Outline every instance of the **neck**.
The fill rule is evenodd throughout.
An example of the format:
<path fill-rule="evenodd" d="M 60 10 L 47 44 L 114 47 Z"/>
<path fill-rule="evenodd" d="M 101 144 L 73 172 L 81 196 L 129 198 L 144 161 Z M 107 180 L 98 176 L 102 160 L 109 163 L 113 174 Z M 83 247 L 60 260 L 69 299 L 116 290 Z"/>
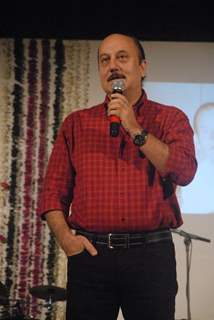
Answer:
<path fill-rule="evenodd" d="M 138 101 L 142 94 L 142 90 L 140 87 L 139 89 L 131 92 L 130 93 L 125 91 L 124 94 L 128 100 L 129 102 L 132 106 L 136 104 L 137 100 Z"/>

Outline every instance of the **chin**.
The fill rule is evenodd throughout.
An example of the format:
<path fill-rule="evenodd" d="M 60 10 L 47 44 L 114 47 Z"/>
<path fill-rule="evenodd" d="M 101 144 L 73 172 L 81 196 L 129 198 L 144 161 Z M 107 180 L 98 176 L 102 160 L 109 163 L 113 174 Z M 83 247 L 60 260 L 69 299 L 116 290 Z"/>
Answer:
<path fill-rule="evenodd" d="M 112 92 L 111 87 L 111 83 L 110 86 L 108 82 L 108 85 L 104 86 L 102 86 L 103 89 L 106 94 L 111 94 Z"/>

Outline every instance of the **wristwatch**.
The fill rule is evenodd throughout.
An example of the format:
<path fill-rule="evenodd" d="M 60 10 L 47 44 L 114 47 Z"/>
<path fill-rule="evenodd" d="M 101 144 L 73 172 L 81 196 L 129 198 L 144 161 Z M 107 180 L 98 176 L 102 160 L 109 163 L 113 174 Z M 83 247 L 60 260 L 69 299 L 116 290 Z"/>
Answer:
<path fill-rule="evenodd" d="M 144 129 L 141 133 L 135 135 L 133 141 L 134 144 L 139 147 L 143 146 L 146 143 L 148 135 L 148 131 Z"/>

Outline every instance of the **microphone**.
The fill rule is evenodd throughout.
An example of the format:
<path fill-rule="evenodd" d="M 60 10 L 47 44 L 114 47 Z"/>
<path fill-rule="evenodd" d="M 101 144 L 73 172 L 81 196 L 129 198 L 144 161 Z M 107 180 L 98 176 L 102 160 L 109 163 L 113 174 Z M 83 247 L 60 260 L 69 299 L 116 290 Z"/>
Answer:
<path fill-rule="evenodd" d="M 119 135 L 120 123 L 120 118 L 115 115 L 111 115 L 110 118 L 110 136 L 113 137 L 117 137 Z M 125 85 L 123 80 L 122 79 L 118 79 L 114 81 L 113 80 L 112 87 L 112 93 L 118 93 L 123 94 L 124 88 L 125 90 Z"/>

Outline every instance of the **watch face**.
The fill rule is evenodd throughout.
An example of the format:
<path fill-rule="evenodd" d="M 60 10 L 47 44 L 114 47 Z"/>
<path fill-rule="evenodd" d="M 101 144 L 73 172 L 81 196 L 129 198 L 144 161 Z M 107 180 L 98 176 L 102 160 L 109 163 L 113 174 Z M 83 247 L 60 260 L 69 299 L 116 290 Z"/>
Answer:
<path fill-rule="evenodd" d="M 133 141 L 135 145 L 140 146 L 144 145 L 146 141 L 148 133 L 145 129 L 141 134 L 137 134 L 134 139 Z"/>
<path fill-rule="evenodd" d="M 138 146 L 142 146 L 143 145 L 145 141 L 145 137 L 141 134 L 137 135 L 136 135 L 134 139 L 134 143 Z"/>

